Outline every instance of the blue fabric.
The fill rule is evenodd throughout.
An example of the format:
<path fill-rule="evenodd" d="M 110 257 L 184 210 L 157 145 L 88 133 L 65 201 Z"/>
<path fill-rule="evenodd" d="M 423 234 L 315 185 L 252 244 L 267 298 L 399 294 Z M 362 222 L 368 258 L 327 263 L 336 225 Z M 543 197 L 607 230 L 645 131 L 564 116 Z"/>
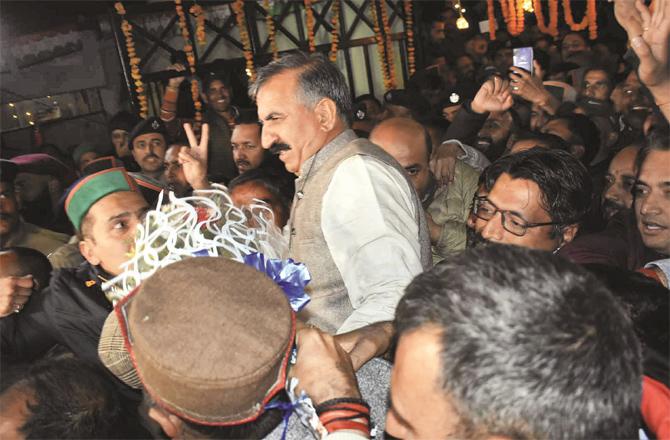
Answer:
<path fill-rule="evenodd" d="M 310 301 L 310 297 L 305 293 L 305 287 L 310 282 L 311 277 L 305 265 L 301 263 L 296 263 L 291 259 L 286 260 L 272 259 L 266 259 L 262 253 L 252 253 L 244 257 L 244 263 L 264 273 L 282 288 L 288 299 L 293 310 L 297 313 Z"/>

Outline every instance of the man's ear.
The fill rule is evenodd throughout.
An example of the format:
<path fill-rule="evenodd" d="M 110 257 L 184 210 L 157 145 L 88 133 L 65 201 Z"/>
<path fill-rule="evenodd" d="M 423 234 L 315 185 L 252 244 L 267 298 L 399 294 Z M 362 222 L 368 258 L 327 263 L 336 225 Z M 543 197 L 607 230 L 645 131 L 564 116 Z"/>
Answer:
<path fill-rule="evenodd" d="M 336 123 L 338 118 L 337 111 L 337 107 L 335 103 L 332 99 L 328 98 L 322 98 L 317 104 L 315 108 L 315 113 L 319 122 L 319 125 L 322 131 L 328 132 L 332 130 Z"/>
<path fill-rule="evenodd" d="M 183 438 L 183 422 L 177 417 L 171 414 L 169 414 L 159 407 L 154 406 L 149 409 L 148 416 L 160 425 L 165 435 L 172 439 Z"/>
<path fill-rule="evenodd" d="M 91 264 L 95 266 L 99 265 L 101 261 L 95 254 L 92 244 L 89 239 L 84 239 L 79 242 L 79 248 L 80 252 L 85 259 Z"/>
<path fill-rule="evenodd" d="M 208 99 L 206 94 L 202 92 L 200 92 L 200 96 L 202 101 L 206 104 L 209 104 Z"/>
<path fill-rule="evenodd" d="M 579 229 L 579 225 L 577 224 L 573 224 L 563 228 L 562 233 L 562 238 L 561 236 L 562 241 L 561 245 L 563 245 L 569 243 L 574 240 L 575 236 L 576 236 Z"/>

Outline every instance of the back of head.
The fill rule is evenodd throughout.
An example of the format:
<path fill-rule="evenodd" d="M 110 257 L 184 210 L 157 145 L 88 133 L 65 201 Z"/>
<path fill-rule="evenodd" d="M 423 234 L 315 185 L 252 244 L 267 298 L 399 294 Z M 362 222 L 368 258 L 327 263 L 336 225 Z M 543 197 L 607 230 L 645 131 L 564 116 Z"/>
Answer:
<path fill-rule="evenodd" d="M 48 359 L 32 367 L 21 381 L 14 385 L 14 390 L 18 389 L 28 397 L 28 413 L 21 431 L 26 438 L 122 438 L 126 434 L 122 431 L 125 425 L 122 407 L 113 385 L 95 368 L 76 358 L 63 357 L 55 359 Z"/>
<path fill-rule="evenodd" d="M 396 313 L 396 328 L 400 336 L 425 325 L 437 326 L 442 330 L 440 358 L 441 386 L 463 420 L 479 432 L 512 438 L 590 439 L 595 438 L 633 438 L 637 436 L 638 410 L 641 394 L 640 348 L 629 319 L 607 289 L 584 269 L 548 253 L 524 248 L 491 245 L 484 248 L 467 251 L 416 277 L 408 287 Z"/>
<path fill-rule="evenodd" d="M 303 52 L 292 52 L 258 69 L 256 79 L 249 89 L 250 98 L 254 99 L 264 84 L 277 75 L 289 71 L 295 71 L 299 72 L 298 82 L 301 101 L 307 106 L 312 107 L 320 100 L 324 98 L 329 98 L 335 103 L 339 117 L 348 127 L 352 123 L 352 98 L 344 76 L 335 65 L 320 54 L 309 55 Z"/>
<path fill-rule="evenodd" d="M 11 271 L 14 273 L 9 274 L 5 273 L 8 268 L 3 268 L 3 275 L 8 276 L 21 276 L 32 275 L 37 282 L 40 289 L 48 286 L 52 268 L 51 264 L 45 255 L 34 249 L 22 247 L 11 247 L 1 250 L 0 254 L 12 253 L 16 259 L 16 267 Z"/>
<path fill-rule="evenodd" d="M 509 174 L 512 178 L 529 180 L 537 184 L 542 194 L 541 205 L 550 214 L 552 221 L 564 225 L 578 223 L 583 217 L 589 208 L 592 196 L 592 183 L 586 168 L 573 156 L 565 151 L 537 147 L 512 155 L 502 162 L 502 166 L 496 168 L 497 178 L 503 173 Z"/>

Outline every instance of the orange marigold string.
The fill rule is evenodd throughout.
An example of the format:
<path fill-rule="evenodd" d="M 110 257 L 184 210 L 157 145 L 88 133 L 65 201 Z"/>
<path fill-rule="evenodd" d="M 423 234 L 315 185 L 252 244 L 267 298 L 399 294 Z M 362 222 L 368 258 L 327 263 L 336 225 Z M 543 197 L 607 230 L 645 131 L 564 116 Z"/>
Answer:
<path fill-rule="evenodd" d="M 519 35 L 524 31 L 525 19 L 525 11 L 523 8 L 523 0 L 516 0 L 516 9 L 517 15 L 516 24 L 515 35 Z M 509 1 L 515 1 L 511 0 Z"/>
<path fill-rule="evenodd" d="M 189 11 L 196 19 L 196 40 L 200 46 L 206 44 L 205 21 L 206 17 L 204 12 L 203 7 L 195 3 L 190 7 Z"/>
<path fill-rule="evenodd" d="M 265 11 L 266 15 L 265 20 L 268 34 L 268 38 L 273 55 L 273 60 L 277 60 L 279 57 L 278 49 L 276 41 L 276 31 L 274 21 L 271 10 L 269 0 L 263 0 L 263 7 Z"/>
<path fill-rule="evenodd" d="M 395 63 L 394 50 L 392 36 L 392 32 L 390 28 L 389 19 L 386 8 L 385 0 L 380 0 L 380 6 L 381 16 L 385 39 L 385 45 L 387 64 L 389 75 L 389 84 L 391 89 L 395 89 Z"/>
<path fill-rule="evenodd" d="M 232 5 L 235 14 L 238 27 L 240 34 L 240 38 L 243 44 L 243 52 L 246 63 L 246 67 L 247 73 L 253 83 L 254 79 L 255 81 L 256 75 L 250 39 L 246 26 L 246 19 L 244 9 L 244 0 L 236 0 Z"/>
<path fill-rule="evenodd" d="M 487 12 L 489 24 L 489 28 L 490 40 L 496 40 L 496 22 L 495 15 L 494 0 L 487 0 Z"/>
<path fill-rule="evenodd" d="M 586 10 L 580 23 L 576 23 L 574 20 L 571 8 L 571 4 L 570 0 L 563 0 L 564 19 L 572 31 L 581 31 L 587 28 L 589 19 L 588 13 Z M 587 9 L 588 11 L 588 4 Z"/>
<path fill-rule="evenodd" d="M 312 53 L 316 51 L 314 32 L 314 13 L 312 7 L 312 0 L 304 0 L 304 3 L 306 18 L 305 17 L 306 22 L 307 34 L 308 40 L 309 52 Z"/>
<path fill-rule="evenodd" d="M 558 0 L 549 0 L 549 25 L 546 25 L 542 9 L 542 5 L 540 0 L 533 0 L 534 4 L 533 8 L 537 19 L 538 29 L 543 33 L 551 35 L 554 37 L 558 37 Z"/>
<path fill-rule="evenodd" d="M 588 0 L 587 7 L 587 14 L 589 17 L 589 38 L 593 40 L 597 39 L 597 19 L 596 0 Z"/>
<path fill-rule="evenodd" d="M 122 2 L 116 2 L 114 6 L 118 15 L 122 16 L 121 29 L 125 37 L 127 53 L 129 60 L 129 64 L 131 67 L 131 77 L 133 80 L 136 88 L 135 89 L 139 105 L 139 114 L 141 118 L 147 118 L 148 114 L 148 102 L 145 91 L 141 73 L 139 67 L 141 60 L 137 55 L 132 35 L 132 25 L 125 19 L 126 11 Z"/>
<path fill-rule="evenodd" d="M 381 67 L 384 85 L 386 92 L 392 88 L 390 79 L 388 66 L 386 60 L 386 53 L 384 47 L 384 41 L 379 22 L 379 18 L 376 9 L 376 4 L 377 0 L 371 0 L 370 4 L 374 34 L 377 45 L 377 50 Z"/>
<path fill-rule="evenodd" d="M 178 22 L 184 41 L 184 47 L 183 49 L 186 55 L 191 79 L 191 92 L 195 110 L 195 115 L 194 119 L 198 122 L 202 121 L 202 103 L 200 100 L 199 85 L 196 77 L 195 58 L 194 49 L 192 45 L 189 31 L 186 20 L 187 20 L 182 4 L 182 0 L 174 0 L 175 4 L 175 9 L 179 19 Z"/>
<path fill-rule="evenodd" d="M 331 8 L 331 22 L 332 26 L 331 37 L 331 47 L 329 53 L 329 60 L 334 63 L 337 59 L 339 41 L 340 23 L 339 25 L 340 11 L 340 0 L 333 0 Z"/>
<path fill-rule="evenodd" d="M 414 38 L 413 25 L 412 0 L 404 0 L 403 4 L 404 8 L 405 18 L 405 30 L 407 42 L 408 62 L 408 72 L 410 77 L 416 72 L 415 51 Z"/>

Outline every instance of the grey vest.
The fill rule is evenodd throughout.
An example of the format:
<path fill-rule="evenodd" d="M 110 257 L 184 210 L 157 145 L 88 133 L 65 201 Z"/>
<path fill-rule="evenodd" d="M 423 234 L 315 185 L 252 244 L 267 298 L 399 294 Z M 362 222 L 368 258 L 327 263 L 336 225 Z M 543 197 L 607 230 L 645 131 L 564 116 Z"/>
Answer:
<path fill-rule="evenodd" d="M 399 171 L 407 180 L 407 184 L 411 191 L 419 231 L 419 235 L 415 238 L 421 244 L 421 260 L 424 270 L 431 266 L 430 242 L 424 213 L 419 198 L 404 171 L 392 157 L 366 139 L 358 139 L 353 131 L 346 130 L 324 147 L 302 166 L 303 175 L 296 180 L 296 190 L 288 229 L 290 234 L 289 257 L 305 264 L 312 278 L 306 289 L 312 300 L 300 313 L 300 318 L 330 333 L 335 333 L 353 311 L 346 288 L 341 275 L 333 260 L 322 231 L 321 222 L 322 200 L 328 188 L 337 167 L 345 160 L 356 155 L 363 155 L 371 157 Z M 365 206 L 360 206 L 361 215 L 365 215 Z"/>

